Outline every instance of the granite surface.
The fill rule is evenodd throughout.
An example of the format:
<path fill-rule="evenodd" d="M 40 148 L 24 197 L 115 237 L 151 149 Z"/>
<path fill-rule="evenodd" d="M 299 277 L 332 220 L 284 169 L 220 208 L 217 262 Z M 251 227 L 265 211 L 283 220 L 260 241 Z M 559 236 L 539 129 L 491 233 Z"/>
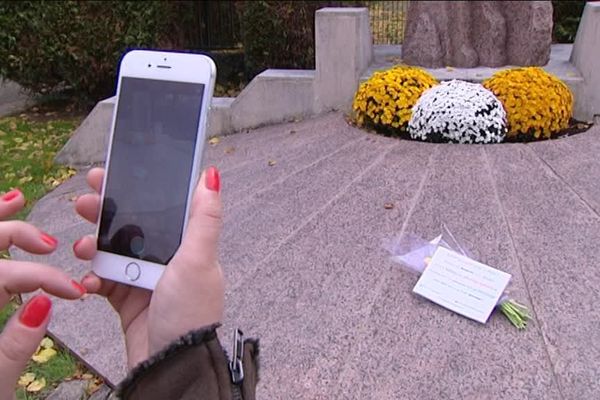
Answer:
<path fill-rule="evenodd" d="M 600 127 L 576 136 L 533 144 L 469 145 L 438 145 L 397 140 L 369 134 L 347 124 L 342 114 L 331 113 L 313 119 L 272 126 L 224 137 L 207 151 L 205 162 L 221 168 L 225 218 L 220 257 L 228 280 L 226 317 L 220 336 L 228 348 L 233 326 L 262 339 L 262 367 L 258 398 L 349 399 L 600 399 L 600 314 L 594 305 L 600 302 L 600 258 L 594 250 L 600 239 L 600 157 Z M 535 319 L 525 331 L 518 331 L 497 314 L 485 325 L 465 319 L 412 294 L 417 277 L 391 262 L 381 242 L 406 232 L 429 238 L 436 235 L 444 225 L 453 232 L 476 259 L 512 274 L 511 295 L 530 307 Z M 50 332 L 114 384 L 125 375 L 123 343 L 117 318 L 104 300 L 91 296 L 76 302 L 57 301 Z M 72 198 L 87 191 L 82 172 L 37 203 L 29 218 L 60 239 L 60 250 L 42 259 L 80 277 L 89 266 L 74 259 L 70 244 L 82 234 L 94 232 L 94 227 L 75 217 Z M 21 252 L 13 251 L 15 258 L 28 258 Z"/>

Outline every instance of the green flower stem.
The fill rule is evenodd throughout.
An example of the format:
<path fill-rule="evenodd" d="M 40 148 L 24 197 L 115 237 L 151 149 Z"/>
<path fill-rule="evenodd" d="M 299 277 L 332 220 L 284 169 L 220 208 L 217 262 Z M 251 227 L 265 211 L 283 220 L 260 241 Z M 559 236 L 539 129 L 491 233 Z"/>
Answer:
<path fill-rule="evenodd" d="M 525 329 L 528 321 L 531 317 L 527 308 L 527 307 L 513 300 L 509 300 L 502 302 L 499 306 L 500 310 L 509 320 L 513 325 L 519 329 Z"/>

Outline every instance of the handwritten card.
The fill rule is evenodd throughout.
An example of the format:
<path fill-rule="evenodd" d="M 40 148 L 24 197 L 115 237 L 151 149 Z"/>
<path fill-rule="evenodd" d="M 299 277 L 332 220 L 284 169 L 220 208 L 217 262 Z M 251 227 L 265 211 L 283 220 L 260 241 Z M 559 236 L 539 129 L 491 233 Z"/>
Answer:
<path fill-rule="evenodd" d="M 434 254 L 430 263 L 425 269 L 413 290 L 413 292 L 422 296 L 450 310 L 469 318 L 482 323 L 486 322 L 511 279 L 511 275 L 478 262 L 455 252 L 439 246 Z"/>

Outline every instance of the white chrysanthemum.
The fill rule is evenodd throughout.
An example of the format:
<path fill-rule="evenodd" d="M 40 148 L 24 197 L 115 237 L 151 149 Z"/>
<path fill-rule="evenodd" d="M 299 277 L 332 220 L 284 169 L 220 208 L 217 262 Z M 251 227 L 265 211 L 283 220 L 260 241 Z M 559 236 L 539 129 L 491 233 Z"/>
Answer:
<path fill-rule="evenodd" d="M 434 142 L 473 143 L 497 143 L 503 141 L 507 132 L 507 123 L 506 114 L 501 103 L 493 93 L 479 84 L 458 80 L 444 82 L 425 91 L 413 107 L 412 115 L 407 128 L 412 139 Z"/>

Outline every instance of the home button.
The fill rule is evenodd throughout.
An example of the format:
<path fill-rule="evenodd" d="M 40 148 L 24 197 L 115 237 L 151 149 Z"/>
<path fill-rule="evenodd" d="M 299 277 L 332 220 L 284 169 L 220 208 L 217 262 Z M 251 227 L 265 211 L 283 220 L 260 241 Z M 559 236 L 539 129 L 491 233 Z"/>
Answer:
<path fill-rule="evenodd" d="M 131 262 L 126 266 L 125 273 L 128 279 L 132 281 L 135 281 L 139 278 L 141 273 L 139 265 L 133 262 Z"/>

